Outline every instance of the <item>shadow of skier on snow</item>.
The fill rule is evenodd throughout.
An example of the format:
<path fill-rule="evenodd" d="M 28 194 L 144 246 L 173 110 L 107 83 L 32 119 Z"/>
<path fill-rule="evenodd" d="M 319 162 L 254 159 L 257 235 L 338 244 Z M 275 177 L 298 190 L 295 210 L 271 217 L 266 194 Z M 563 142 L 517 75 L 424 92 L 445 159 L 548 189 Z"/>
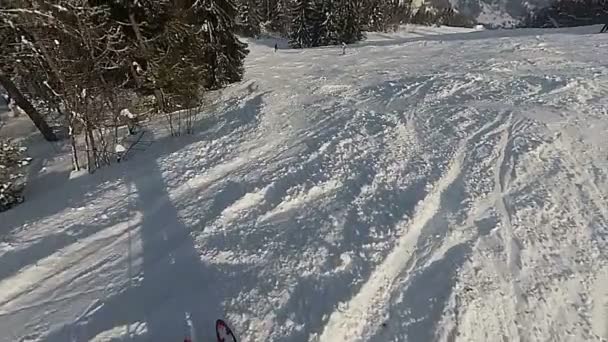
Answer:
<path fill-rule="evenodd" d="M 137 170 L 124 171 L 119 175 L 134 194 L 128 210 L 142 214 L 142 221 L 129 232 L 129 248 L 127 259 L 127 280 L 121 290 L 95 302 L 73 322 L 55 330 L 43 340 L 49 342 L 88 341 L 97 337 L 112 341 L 182 341 L 189 330 L 186 325 L 186 314 L 190 314 L 196 333 L 197 341 L 207 341 L 215 338 L 215 320 L 224 316 L 226 300 L 237 297 L 243 286 L 243 279 L 253 273 L 242 265 L 223 264 L 221 270 L 202 261 L 191 235 L 192 228 L 181 222 L 178 209 L 184 207 L 180 202 L 174 203 L 169 194 L 162 170 L 158 162 L 158 157 L 181 149 L 191 139 L 183 139 L 183 143 L 168 143 L 167 149 L 160 149 L 155 153 L 144 154 L 132 161 L 137 163 Z M 243 133 L 247 126 L 255 124 L 261 108 L 263 94 L 249 100 L 245 106 L 240 106 L 218 119 L 202 123 L 204 137 L 211 139 L 235 132 Z M 132 255 L 132 246 L 141 243 L 141 255 Z M 202 216 L 202 222 L 206 222 L 210 213 L 203 210 L 197 214 Z M 226 201 L 236 200 L 229 197 Z"/>
<path fill-rule="evenodd" d="M 177 210 L 173 204 L 163 184 L 163 175 L 153 159 L 140 161 L 146 164 L 148 172 L 142 177 L 126 177 L 127 184 L 131 184 L 137 195 L 131 209 L 142 212 L 143 217 L 139 231 L 142 247 L 142 263 L 140 271 L 129 275 L 131 285 L 126 286 L 123 291 L 90 307 L 74 325 L 67 326 L 48 337 L 46 341 L 88 341 L 102 333 L 118 327 L 125 327 L 127 334 L 120 340 L 143 341 L 181 341 L 187 331 L 185 324 L 185 314 L 190 313 L 197 331 L 213 330 L 215 318 L 222 316 L 222 301 L 224 297 L 219 289 L 213 287 L 223 275 L 219 271 L 201 262 L 189 229 L 180 221 Z M 133 324 L 146 327 L 137 333 L 128 331 Z M 130 256 L 129 265 L 133 261 Z"/>

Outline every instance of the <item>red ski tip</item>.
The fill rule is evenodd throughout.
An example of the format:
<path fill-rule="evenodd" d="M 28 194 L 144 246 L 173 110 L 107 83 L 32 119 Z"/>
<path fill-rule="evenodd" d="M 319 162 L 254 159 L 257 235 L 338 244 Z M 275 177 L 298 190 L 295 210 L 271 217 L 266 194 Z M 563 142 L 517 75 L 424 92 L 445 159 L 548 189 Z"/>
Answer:
<path fill-rule="evenodd" d="M 235 336 L 230 328 L 223 320 L 219 319 L 216 322 L 216 331 L 217 341 L 220 342 L 237 342 L 237 340 Z"/>

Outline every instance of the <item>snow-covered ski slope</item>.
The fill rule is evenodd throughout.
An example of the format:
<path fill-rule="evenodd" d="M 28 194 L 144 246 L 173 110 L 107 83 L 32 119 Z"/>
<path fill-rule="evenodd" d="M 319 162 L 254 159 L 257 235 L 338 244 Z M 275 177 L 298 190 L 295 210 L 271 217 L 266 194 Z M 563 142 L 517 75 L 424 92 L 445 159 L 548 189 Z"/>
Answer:
<path fill-rule="evenodd" d="M 566 30 L 529 30 L 470 32 L 465 30 L 420 28 L 397 34 L 370 34 L 369 40 L 348 48 L 344 57 L 338 47 L 273 52 L 274 40 L 252 42 L 245 81 L 226 89 L 195 137 L 167 138 L 161 129 L 151 129 L 156 142 L 124 163 L 101 170 L 94 175 L 67 179 L 67 154 L 36 161 L 26 204 L 0 215 L 0 341 L 181 341 L 186 331 L 185 316 L 190 314 L 199 342 L 213 340 L 215 318 L 226 318 L 243 341 L 607 341 L 608 331 L 608 35 L 593 34 L 599 26 Z"/>

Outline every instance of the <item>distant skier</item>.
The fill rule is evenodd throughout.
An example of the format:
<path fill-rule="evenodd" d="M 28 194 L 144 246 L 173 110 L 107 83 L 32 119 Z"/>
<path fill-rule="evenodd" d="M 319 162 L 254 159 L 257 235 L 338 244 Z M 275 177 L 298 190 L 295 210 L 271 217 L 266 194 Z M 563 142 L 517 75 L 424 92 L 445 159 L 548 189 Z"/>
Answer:
<path fill-rule="evenodd" d="M 347 45 L 344 41 L 342 44 L 342 55 L 345 55 L 346 53 L 346 49 Z"/>
<path fill-rule="evenodd" d="M 275 54 L 278 50 L 278 45 L 279 44 L 275 43 L 274 48 L 274 49 Z"/>
<path fill-rule="evenodd" d="M 603 33 L 608 32 L 608 23 L 604 25 L 600 32 L 601 33 Z"/>
<path fill-rule="evenodd" d="M 10 111 L 10 116 L 15 118 L 20 116 L 25 113 L 17 104 L 14 99 L 10 98 L 8 101 L 8 107 Z"/>
<path fill-rule="evenodd" d="M 120 115 L 124 118 L 127 123 L 128 130 L 130 135 L 134 135 L 137 133 L 137 129 L 141 126 L 139 126 L 139 121 L 137 115 L 133 114 L 128 108 L 125 108 L 121 110 Z"/>

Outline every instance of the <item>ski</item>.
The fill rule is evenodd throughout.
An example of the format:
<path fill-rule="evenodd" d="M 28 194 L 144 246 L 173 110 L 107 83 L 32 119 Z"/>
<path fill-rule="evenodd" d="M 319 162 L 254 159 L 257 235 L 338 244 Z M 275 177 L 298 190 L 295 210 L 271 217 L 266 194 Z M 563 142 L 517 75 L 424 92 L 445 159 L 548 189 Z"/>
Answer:
<path fill-rule="evenodd" d="M 219 318 L 216 322 L 216 330 L 217 342 L 237 342 L 237 340 L 234 334 L 231 329 L 227 324 L 226 322 Z"/>

